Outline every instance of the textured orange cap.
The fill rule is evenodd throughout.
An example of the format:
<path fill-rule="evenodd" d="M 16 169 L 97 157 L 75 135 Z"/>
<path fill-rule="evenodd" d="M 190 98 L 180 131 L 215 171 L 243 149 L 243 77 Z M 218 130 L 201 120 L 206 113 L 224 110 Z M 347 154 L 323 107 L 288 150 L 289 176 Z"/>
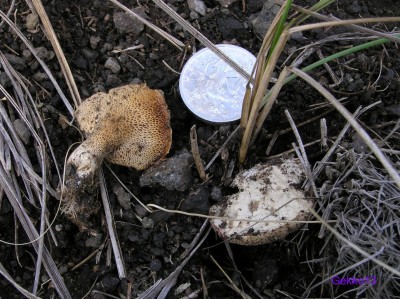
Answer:
<path fill-rule="evenodd" d="M 172 139 L 172 131 L 170 127 L 170 115 L 162 91 L 149 89 L 145 84 L 132 84 L 111 89 L 108 93 L 98 93 L 85 100 L 78 108 L 76 112 L 76 119 L 82 131 L 87 135 L 86 148 L 98 157 L 102 156 L 109 161 L 113 163 L 134 168 L 138 170 L 142 170 L 147 168 L 157 161 L 165 157 L 170 150 Z"/>

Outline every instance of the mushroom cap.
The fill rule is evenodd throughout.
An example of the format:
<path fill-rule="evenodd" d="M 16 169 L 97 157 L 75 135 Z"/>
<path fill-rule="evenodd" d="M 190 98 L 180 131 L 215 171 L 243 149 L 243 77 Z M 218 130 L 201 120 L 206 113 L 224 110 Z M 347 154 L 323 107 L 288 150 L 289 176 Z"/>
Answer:
<path fill-rule="evenodd" d="M 172 131 L 170 127 L 170 115 L 162 91 L 149 89 L 145 84 L 131 84 L 112 89 L 107 93 L 101 92 L 95 94 L 83 102 L 76 111 L 76 118 L 80 128 L 87 136 L 87 141 L 93 149 L 95 155 L 101 155 L 112 163 L 135 168 L 139 170 L 145 169 L 164 157 L 170 150 L 172 139 Z"/>
<path fill-rule="evenodd" d="M 230 196 L 224 201 L 213 205 L 210 210 L 210 215 L 230 218 L 231 220 L 212 219 L 211 224 L 220 237 L 232 243 L 243 245 L 258 245 L 272 242 L 283 238 L 288 234 L 300 228 L 301 223 L 289 222 L 258 222 L 258 220 L 273 221 L 299 221 L 306 220 L 310 215 L 308 208 L 313 206 L 313 201 L 309 199 L 301 188 L 301 184 L 305 177 L 300 161 L 296 159 L 291 159 L 270 161 L 265 164 L 258 164 L 252 168 L 238 174 L 235 178 L 232 185 L 238 187 L 239 192 Z M 232 219 L 243 219 L 238 221 Z"/>

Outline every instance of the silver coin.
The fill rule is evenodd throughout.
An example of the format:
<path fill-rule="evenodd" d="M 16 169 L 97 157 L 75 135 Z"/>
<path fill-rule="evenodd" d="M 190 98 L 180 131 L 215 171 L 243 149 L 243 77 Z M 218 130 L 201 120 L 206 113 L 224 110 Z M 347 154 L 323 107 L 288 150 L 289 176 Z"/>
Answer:
<path fill-rule="evenodd" d="M 217 123 L 224 123 L 234 121 L 240 119 L 241 115 L 242 105 L 246 89 L 247 80 L 210 50 L 208 48 L 204 48 L 192 56 L 187 62 L 182 70 L 179 82 L 179 86 L 181 97 L 188 108 L 197 116 L 206 121 Z M 256 61 L 256 57 L 245 49 L 233 45 L 221 44 L 216 46 L 226 55 L 241 66 L 249 75 Z"/>

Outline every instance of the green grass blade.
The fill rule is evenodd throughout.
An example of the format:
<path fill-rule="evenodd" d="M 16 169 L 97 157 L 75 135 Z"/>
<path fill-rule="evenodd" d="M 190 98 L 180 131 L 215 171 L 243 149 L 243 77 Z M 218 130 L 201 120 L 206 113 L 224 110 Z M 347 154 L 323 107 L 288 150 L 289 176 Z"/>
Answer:
<path fill-rule="evenodd" d="M 327 57 L 309 65 L 301 69 L 302 71 L 307 73 L 308 72 L 318 67 L 335 59 L 337 59 L 350 54 L 354 53 L 373 47 L 389 42 L 389 40 L 385 38 L 381 38 L 376 40 L 365 43 L 339 52 L 331 55 Z M 284 84 L 291 82 L 293 80 L 298 77 L 296 74 L 291 74 L 284 82 Z M 263 101 L 263 105 L 266 103 L 271 95 L 271 93 L 269 90 L 265 96 L 264 95 Z M 395 37 L 400 37 L 400 34 L 396 34 Z"/>
<path fill-rule="evenodd" d="M 279 38 L 283 30 L 285 22 L 286 22 L 288 14 L 292 4 L 292 0 L 287 0 L 286 3 L 286 5 L 282 15 L 278 23 L 276 32 L 275 32 L 270 49 L 272 50 L 269 52 L 268 59 L 268 61 L 270 57 L 275 48 Z"/>

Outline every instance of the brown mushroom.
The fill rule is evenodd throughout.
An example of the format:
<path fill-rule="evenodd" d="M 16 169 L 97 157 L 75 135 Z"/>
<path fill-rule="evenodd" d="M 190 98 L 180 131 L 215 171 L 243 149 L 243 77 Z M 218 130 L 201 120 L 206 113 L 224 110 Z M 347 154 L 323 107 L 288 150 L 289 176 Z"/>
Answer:
<path fill-rule="evenodd" d="M 81 130 L 86 134 L 87 138 L 69 157 L 66 165 L 67 175 L 64 189 L 62 191 L 64 203 L 64 211 L 83 231 L 87 228 L 79 218 L 87 218 L 97 209 L 98 203 L 95 209 L 87 197 L 93 194 L 95 187 L 95 175 L 104 158 L 112 163 L 130 167 L 140 170 L 144 170 L 159 160 L 164 158 L 169 151 L 172 139 L 172 133 L 169 123 L 169 112 L 162 91 L 149 89 L 145 84 L 140 85 L 134 84 L 111 89 L 108 93 L 99 92 L 86 100 L 76 110 L 76 119 Z"/>

